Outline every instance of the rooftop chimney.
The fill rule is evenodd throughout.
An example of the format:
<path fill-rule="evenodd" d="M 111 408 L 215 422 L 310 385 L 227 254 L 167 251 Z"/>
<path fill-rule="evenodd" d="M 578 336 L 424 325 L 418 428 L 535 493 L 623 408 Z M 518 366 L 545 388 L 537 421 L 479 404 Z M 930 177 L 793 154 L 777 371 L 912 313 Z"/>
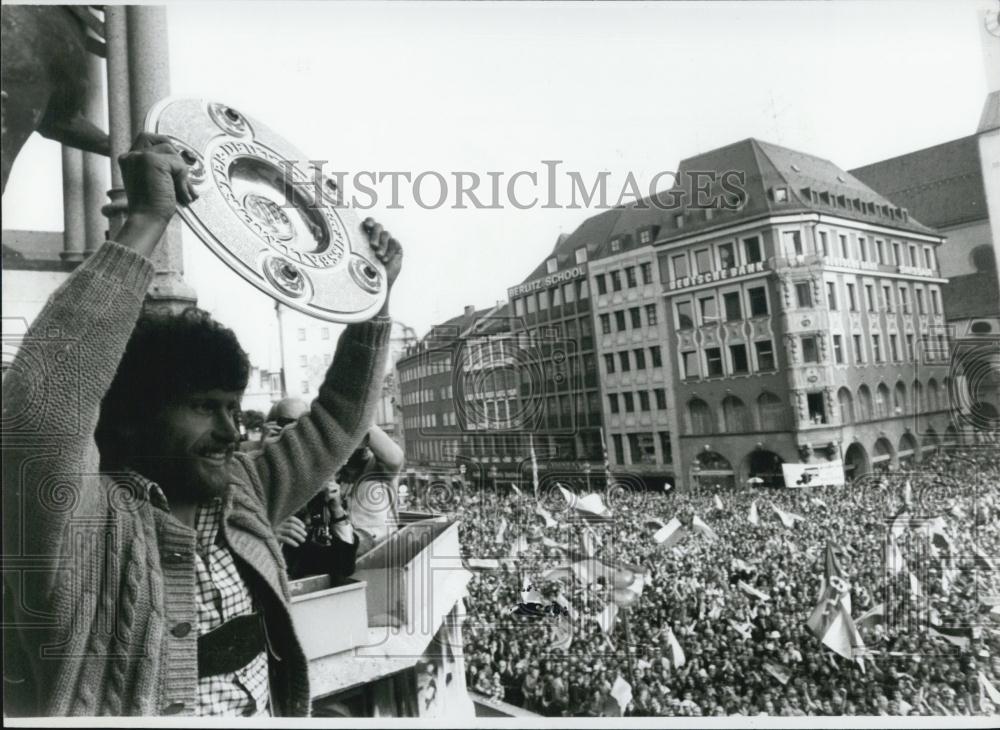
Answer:
<path fill-rule="evenodd" d="M 465 305 L 464 310 L 465 317 L 466 316 L 471 316 L 475 311 L 475 307 L 472 305 Z"/>

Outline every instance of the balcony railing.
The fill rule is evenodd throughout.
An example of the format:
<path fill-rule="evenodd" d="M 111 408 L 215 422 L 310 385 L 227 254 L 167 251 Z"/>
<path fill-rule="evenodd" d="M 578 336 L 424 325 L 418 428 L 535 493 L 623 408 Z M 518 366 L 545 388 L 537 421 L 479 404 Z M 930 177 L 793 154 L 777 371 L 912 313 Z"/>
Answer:
<path fill-rule="evenodd" d="M 357 560 L 356 574 L 343 585 L 333 586 L 328 576 L 316 576 L 291 583 L 293 622 L 310 664 L 310 680 L 313 697 L 320 697 L 360 685 L 411 667 L 422 657 L 447 618 L 454 615 L 470 577 L 460 558 L 457 521 L 410 511 L 401 516 L 401 529 Z"/>

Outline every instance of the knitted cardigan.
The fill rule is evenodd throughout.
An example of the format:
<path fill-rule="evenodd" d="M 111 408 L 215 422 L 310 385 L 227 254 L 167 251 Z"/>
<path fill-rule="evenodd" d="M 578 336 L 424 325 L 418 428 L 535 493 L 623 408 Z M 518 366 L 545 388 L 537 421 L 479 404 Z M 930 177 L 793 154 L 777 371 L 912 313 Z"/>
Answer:
<path fill-rule="evenodd" d="M 194 714 L 198 678 L 194 556 L 195 532 L 149 502 L 147 481 L 135 473 L 99 473 L 99 454 L 93 438 L 101 403 L 122 357 L 153 275 L 151 261 L 116 243 L 106 242 L 55 292 L 26 335 L 3 383 L 3 464 L 4 676 L 5 714 L 44 716 Z M 349 456 L 372 420 L 390 327 L 388 317 L 347 327 L 311 412 L 260 452 L 238 453 L 226 499 L 222 531 L 232 551 L 252 568 L 249 579 L 266 618 L 273 713 L 302 716 L 309 713 L 308 663 L 292 626 L 284 561 L 273 527 L 300 509 Z"/>

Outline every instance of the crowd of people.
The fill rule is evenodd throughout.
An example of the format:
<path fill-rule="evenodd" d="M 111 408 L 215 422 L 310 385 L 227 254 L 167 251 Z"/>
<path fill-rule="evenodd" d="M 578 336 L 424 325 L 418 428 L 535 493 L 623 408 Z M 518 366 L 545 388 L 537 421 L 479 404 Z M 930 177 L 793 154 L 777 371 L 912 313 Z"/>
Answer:
<path fill-rule="evenodd" d="M 1000 686 L 1000 571 L 1000 478 L 1000 462 L 995 451 L 959 448 L 926 456 L 920 464 L 844 486 L 801 489 L 722 488 L 707 484 L 692 490 L 603 495 L 612 513 L 608 521 L 583 520 L 559 498 L 559 491 L 543 487 L 537 499 L 531 488 L 472 491 L 466 496 L 460 536 L 464 554 L 474 571 L 466 599 L 465 654 L 468 687 L 474 692 L 549 716 L 878 715 L 990 715 L 1000 709 L 991 702 L 991 690 Z M 828 544 L 840 550 L 852 608 L 865 648 L 858 659 L 843 658 L 824 645 L 806 623 L 819 601 Z M 602 578 L 591 584 L 553 568 L 579 558 L 587 531 L 594 537 L 594 557 L 637 565 L 647 576 L 635 601 L 607 620 L 615 594 Z M 674 517 L 687 525 L 695 515 L 716 534 L 689 531 L 683 540 L 667 547 L 653 539 L 658 526 Z M 533 616 L 517 610 L 528 586 L 549 601 L 568 608 L 569 617 L 555 611 Z M 951 546 L 946 552 L 932 548 L 916 528 L 922 518 L 940 517 Z M 907 529 L 895 535 L 905 567 L 890 571 L 885 558 L 896 515 L 905 510 Z M 774 508 L 802 517 L 786 528 Z M 881 603 L 885 610 L 873 620 L 857 620 Z M 969 627 L 968 636 L 951 636 L 948 627 Z M 539 502 L 553 514 L 551 523 L 536 512 Z M 757 505 L 757 525 L 748 518 L 752 502 Z M 632 696 L 617 691 L 624 679 Z"/>

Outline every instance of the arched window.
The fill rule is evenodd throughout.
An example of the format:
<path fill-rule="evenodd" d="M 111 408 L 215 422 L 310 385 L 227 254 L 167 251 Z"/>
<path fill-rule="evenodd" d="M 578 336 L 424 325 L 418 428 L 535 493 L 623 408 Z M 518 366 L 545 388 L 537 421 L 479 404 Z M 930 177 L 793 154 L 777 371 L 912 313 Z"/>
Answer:
<path fill-rule="evenodd" d="M 927 411 L 927 405 L 924 399 L 925 396 L 923 387 L 919 380 L 914 380 L 912 387 L 912 404 L 914 411 L 919 413 Z"/>
<path fill-rule="evenodd" d="M 908 411 L 907 402 L 906 387 L 903 382 L 898 381 L 895 386 L 893 393 L 893 415 L 900 415 Z"/>
<path fill-rule="evenodd" d="M 954 423 L 952 423 L 946 428 L 943 440 L 943 444 L 948 445 L 956 445 L 961 443 L 959 433 Z"/>
<path fill-rule="evenodd" d="M 780 397 L 772 393 L 764 391 L 757 399 L 757 405 L 761 431 L 776 431 L 787 430 L 787 411 Z"/>
<path fill-rule="evenodd" d="M 748 411 L 744 403 L 740 398 L 733 396 L 728 396 L 722 401 L 723 417 L 723 421 L 727 432 L 746 432 L 752 430 Z"/>
<path fill-rule="evenodd" d="M 715 433 L 714 421 L 711 410 L 707 403 L 703 400 L 699 398 L 694 398 L 689 401 L 687 406 L 690 428 L 690 433 Z"/>
<path fill-rule="evenodd" d="M 718 453 L 713 451 L 703 451 L 696 456 L 699 467 L 704 471 L 721 473 L 725 472 L 732 473 L 732 468 L 731 464 L 725 457 Z"/>
<path fill-rule="evenodd" d="M 939 400 L 940 396 L 938 384 L 935 378 L 931 378 L 928 382 L 927 391 L 927 410 L 932 411 L 939 410 L 940 406 Z"/>
<path fill-rule="evenodd" d="M 939 440 L 936 431 L 933 427 L 928 426 L 925 432 L 923 442 L 922 451 L 932 451 L 936 450 L 939 444 Z"/>
<path fill-rule="evenodd" d="M 838 399 L 840 414 L 840 419 L 842 424 L 853 424 L 855 420 L 853 397 L 849 389 L 842 387 L 838 391 Z"/>
<path fill-rule="evenodd" d="M 876 417 L 883 418 L 889 414 L 890 402 L 890 394 L 888 386 L 884 383 L 880 383 L 876 389 L 875 406 Z"/>
<path fill-rule="evenodd" d="M 893 454 L 893 447 L 887 438 L 882 437 L 876 440 L 874 447 L 874 455 L 872 459 L 873 463 L 877 464 L 884 468 L 890 465 Z"/>
<path fill-rule="evenodd" d="M 897 455 L 901 465 L 910 465 L 914 462 L 920 459 L 919 448 L 915 437 L 909 433 L 903 433 L 900 438 L 897 447 Z"/>
<path fill-rule="evenodd" d="M 873 416 L 872 403 L 872 397 L 869 389 L 867 385 L 862 384 L 858 390 L 859 421 L 867 421 L 871 420 Z"/>

